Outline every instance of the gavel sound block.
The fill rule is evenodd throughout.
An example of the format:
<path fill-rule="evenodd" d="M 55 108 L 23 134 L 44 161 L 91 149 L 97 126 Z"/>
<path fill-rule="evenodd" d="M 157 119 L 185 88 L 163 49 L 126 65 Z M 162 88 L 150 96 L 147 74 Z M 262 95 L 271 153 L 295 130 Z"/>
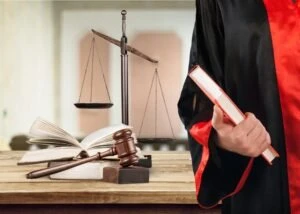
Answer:
<path fill-rule="evenodd" d="M 131 165 L 137 165 L 139 162 L 138 158 L 137 160 L 127 154 L 136 154 L 136 149 L 132 137 L 127 137 L 125 132 L 117 132 L 114 136 L 114 140 L 116 140 L 116 144 L 115 144 L 118 148 L 118 156 L 120 159 L 120 166 L 112 166 L 103 168 L 103 181 L 116 183 L 120 184 L 139 183 L 149 183 L 149 169 L 147 168 L 136 166 Z M 127 163 L 135 162 L 128 167 L 121 167 L 125 165 L 123 163 Z M 124 143 L 132 140 L 132 143 Z"/>
<path fill-rule="evenodd" d="M 136 166 L 126 167 L 114 166 L 110 166 L 108 167 L 104 167 L 103 170 L 103 181 L 108 182 L 120 184 L 141 183 L 148 183 L 149 181 L 149 168 L 142 167 Z"/>
<path fill-rule="evenodd" d="M 123 167 L 122 163 L 119 164 L 121 165 L 117 166 L 113 166 L 105 167 L 103 169 L 103 181 L 121 184 L 138 183 L 148 183 L 149 181 L 149 169 L 144 167 L 137 166 L 133 166 Z M 129 160 L 124 160 L 124 157 L 128 157 L 129 152 L 130 153 L 135 153 L 131 151 L 135 150 L 136 153 L 135 147 L 130 147 L 135 144 L 132 144 L 124 143 L 124 141 L 133 141 L 133 139 L 125 136 L 124 133 L 116 133 L 114 137 L 116 141 L 116 145 L 118 145 L 119 153 L 120 163 L 121 162 L 132 162 Z M 139 160 L 135 161 L 135 165 L 139 165 Z M 124 154 L 120 155 L 122 153 Z"/>

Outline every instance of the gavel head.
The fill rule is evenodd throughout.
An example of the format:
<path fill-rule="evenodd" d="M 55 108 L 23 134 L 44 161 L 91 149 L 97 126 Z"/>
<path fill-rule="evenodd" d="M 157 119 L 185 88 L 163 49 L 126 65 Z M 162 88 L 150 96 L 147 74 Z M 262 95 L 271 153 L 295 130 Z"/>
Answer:
<path fill-rule="evenodd" d="M 115 144 L 115 149 L 118 156 L 120 160 L 120 165 L 124 167 L 127 167 L 131 165 L 135 165 L 137 164 L 139 159 L 137 155 L 136 156 L 137 151 L 136 146 L 135 146 L 133 137 L 131 137 L 132 131 L 129 129 L 124 129 L 119 131 L 118 131 L 113 135 L 113 139 L 117 142 Z"/>

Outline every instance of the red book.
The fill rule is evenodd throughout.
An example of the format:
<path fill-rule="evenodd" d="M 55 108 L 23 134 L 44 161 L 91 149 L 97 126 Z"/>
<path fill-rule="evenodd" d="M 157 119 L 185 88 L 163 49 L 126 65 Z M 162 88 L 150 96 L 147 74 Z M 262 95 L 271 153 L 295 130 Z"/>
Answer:
<path fill-rule="evenodd" d="M 196 66 L 189 72 L 189 76 L 207 96 L 215 105 L 219 106 L 232 122 L 236 125 L 238 124 L 245 119 L 245 116 L 240 110 L 228 96 L 209 76 L 200 66 Z M 270 145 L 269 146 L 262 154 L 262 155 L 271 166 L 273 160 L 277 157 L 279 157 L 279 155 L 274 148 Z"/>

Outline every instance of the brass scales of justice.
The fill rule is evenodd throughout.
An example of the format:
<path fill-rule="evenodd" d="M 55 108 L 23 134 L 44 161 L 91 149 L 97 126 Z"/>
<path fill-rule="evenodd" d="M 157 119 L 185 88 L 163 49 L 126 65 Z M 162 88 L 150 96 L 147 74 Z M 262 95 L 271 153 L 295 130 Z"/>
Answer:
<path fill-rule="evenodd" d="M 129 124 L 128 119 L 128 54 L 126 53 L 130 52 L 156 65 L 160 62 L 158 60 L 154 59 L 138 50 L 128 45 L 127 46 L 126 25 L 126 10 L 121 10 L 122 20 L 122 36 L 120 41 L 97 31 L 92 29 L 93 34 L 119 47 L 121 52 L 121 91 L 122 119 L 122 123 L 127 125 Z M 89 53 L 84 75 L 82 83 L 79 97 L 78 102 L 74 104 L 77 108 L 82 109 L 104 109 L 111 108 L 113 105 L 108 90 L 107 84 L 103 72 L 101 71 L 109 101 L 110 102 L 93 102 L 92 99 L 93 82 L 91 78 L 90 102 L 80 102 L 82 92 L 85 79 L 87 73 L 87 69 L 91 55 L 92 55 L 92 64 L 93 62 L 94 53 L 95 45 L 95 39 L 93 37 L 91 47 Z M 162 89 L 162 85 L 158 75 L 157 65 L 153 76 L 150 90 L 148 95 L 150 95 L 154 80 L 159 83 L 160 88 L 163 99 L 169 122 L 173 137 L 174 139 L 174 132 L 171 123 L 164 96 Z M 142 142 L 153 141 L 153 138 L 139 138 L 139 141 Z M 140 128 L 139 133 L 140 134 L 143 124 L 145 116 L 146 110 L 145 110 Z M 173 139 L 167 138 L 159 138 L 159 141 L 169 141 Z M 100 56 L 96 48 L 96 53 L 100 58 Z M 147 99 L 146 109 L 147 109 L 148 101 Z M 155 127 L 155 137 L 156 135 L 156 125 Z"/>

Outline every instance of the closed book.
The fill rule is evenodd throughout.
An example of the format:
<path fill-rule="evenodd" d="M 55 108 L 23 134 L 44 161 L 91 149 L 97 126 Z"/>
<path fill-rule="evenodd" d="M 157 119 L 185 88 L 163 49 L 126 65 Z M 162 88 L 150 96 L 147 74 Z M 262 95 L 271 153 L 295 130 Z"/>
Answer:
<path fill-rule="evenodd" d="M 49 178 L 53 180 L 102 180 L 103 178 L 103 169 L 104 167 L 113 166 L 119 166 L 119 161 L 117 160 L 102 160 L 100 161 L 96 161 L 83 164 L 63 171 L 49 175 Z M 48 163 L 48 167 L 58 166 L 59 165 L 68 163 L 71 161 L 52 161 Z"/>

